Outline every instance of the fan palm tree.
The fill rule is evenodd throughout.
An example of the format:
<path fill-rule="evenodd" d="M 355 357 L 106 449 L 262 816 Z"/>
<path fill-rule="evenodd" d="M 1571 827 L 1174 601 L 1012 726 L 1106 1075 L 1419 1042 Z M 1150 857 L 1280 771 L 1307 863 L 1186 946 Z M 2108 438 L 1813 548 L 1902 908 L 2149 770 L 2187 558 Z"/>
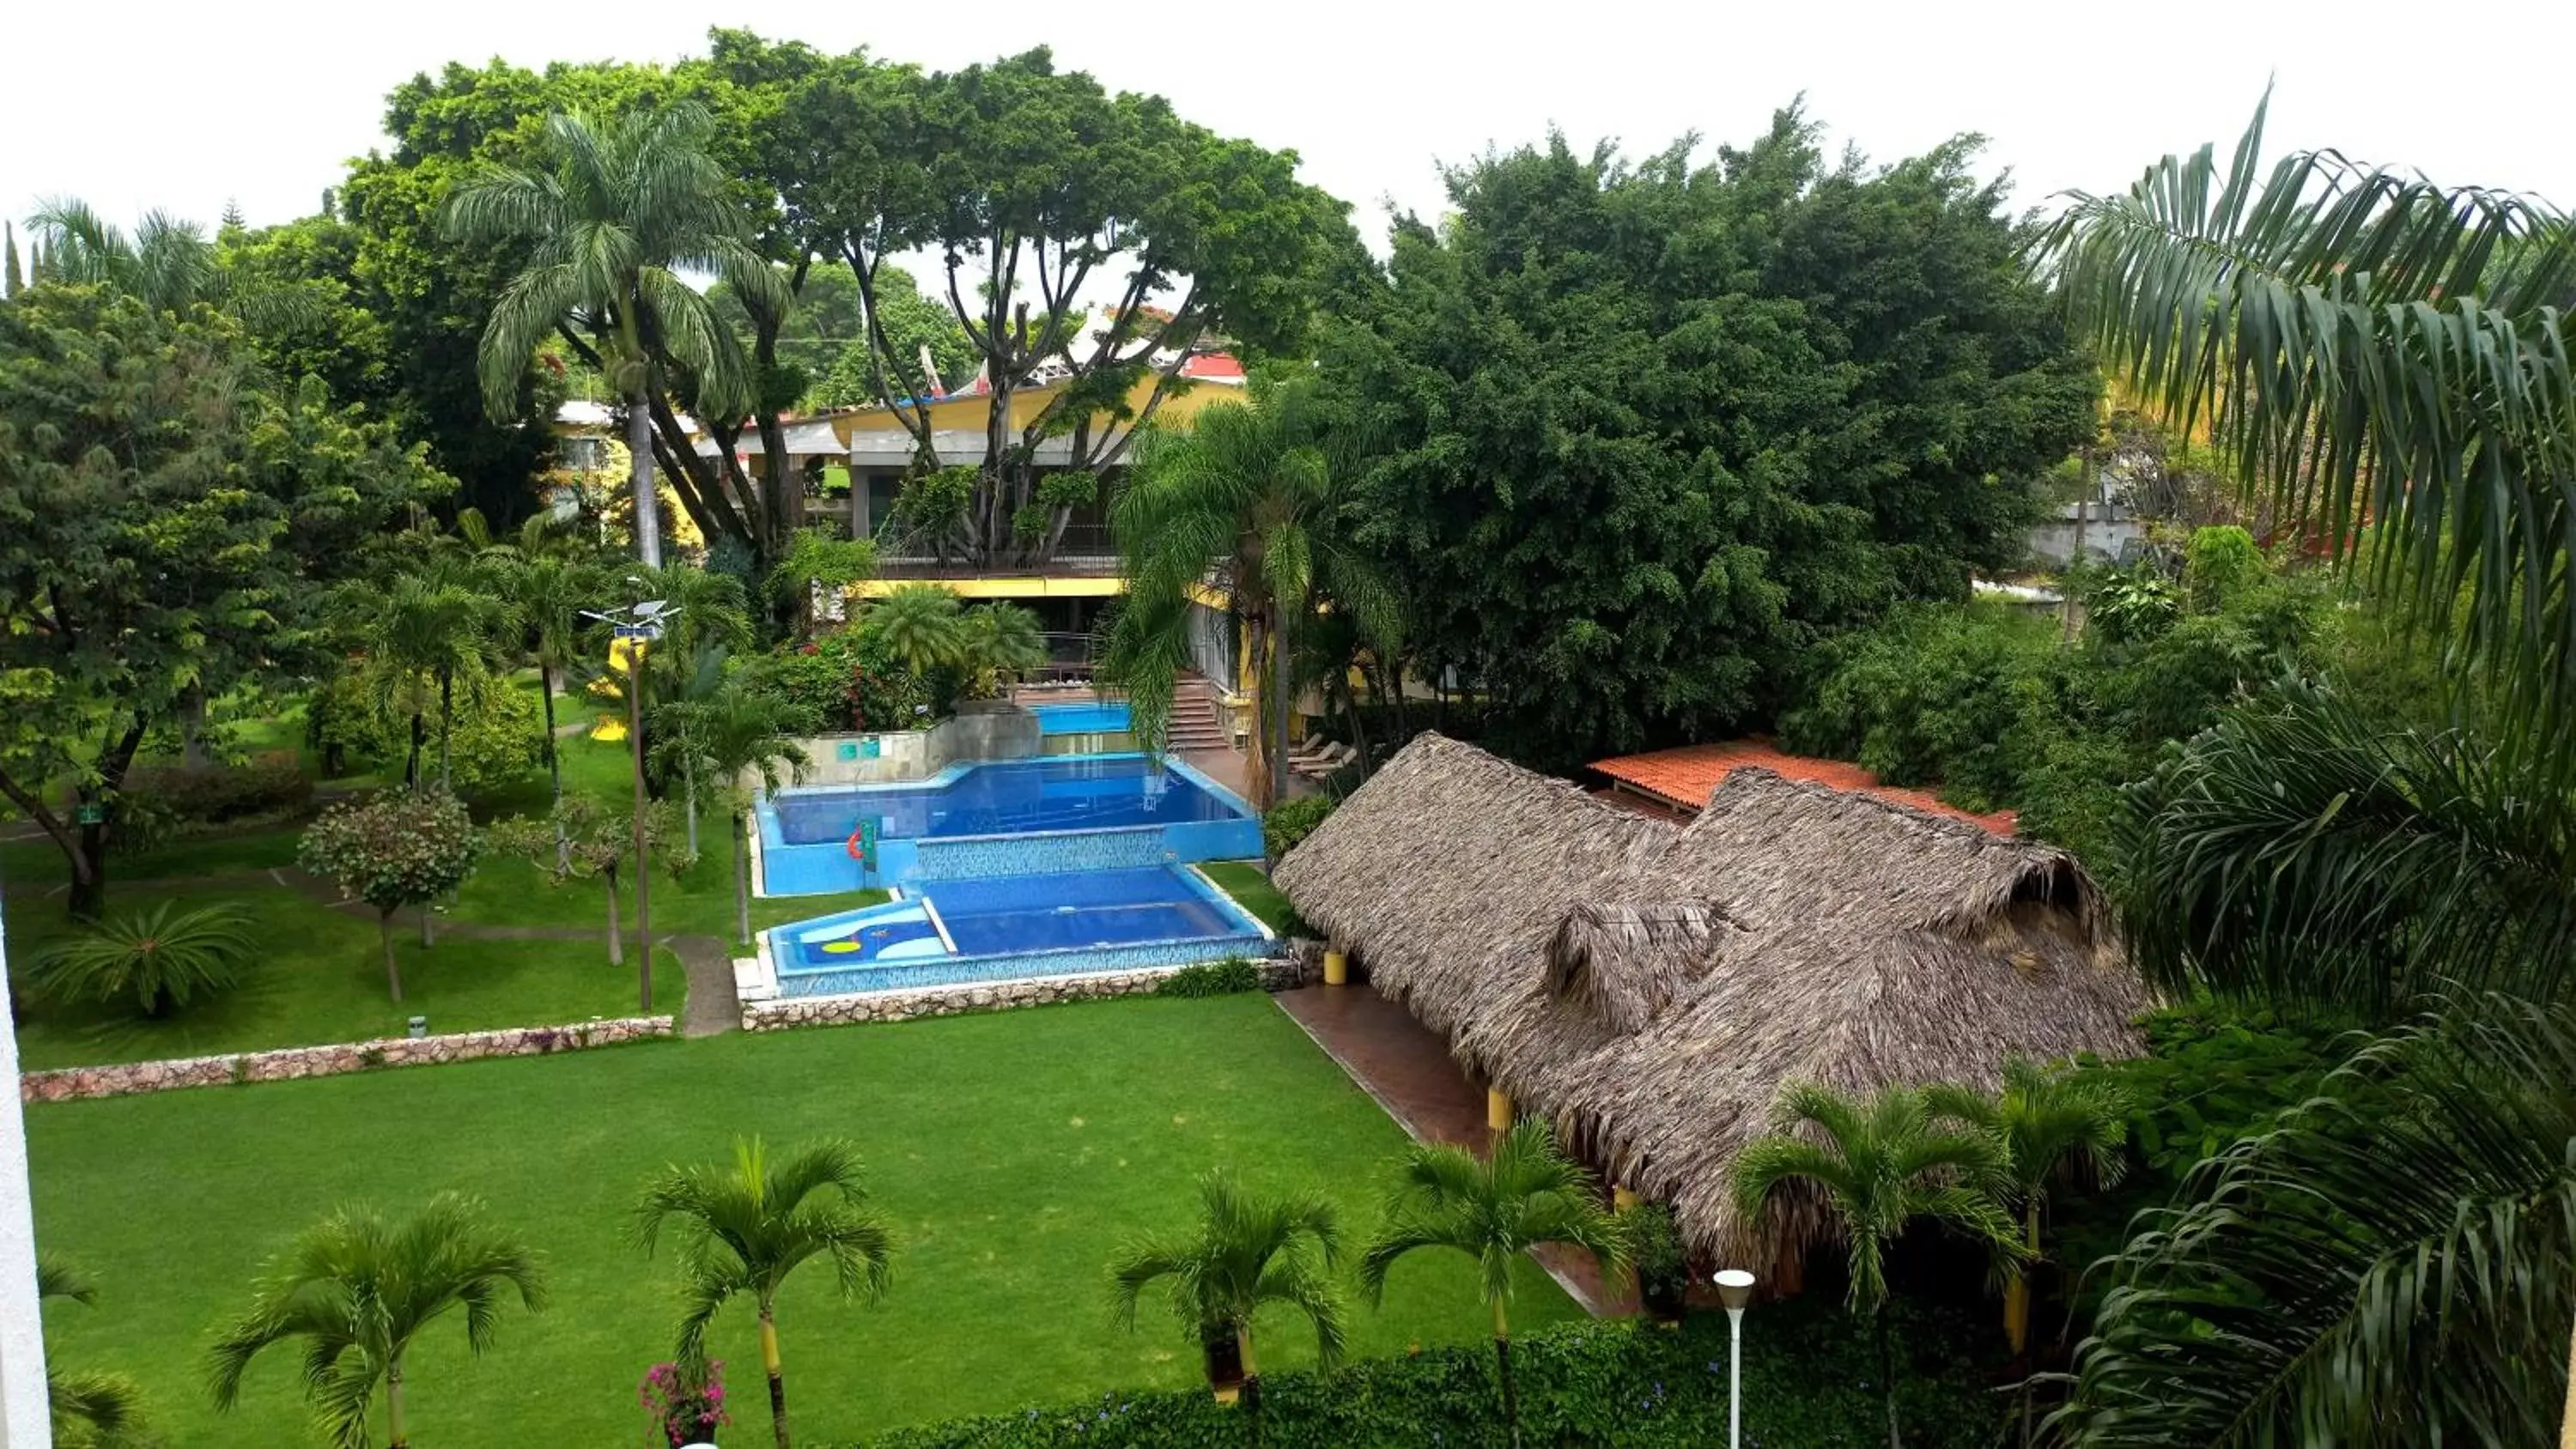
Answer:
<path fill-rule="evenodd" d="M 1534 1119 L 1521 1121 L 1495 1141 L 1486 1159 L 1453 1145 L 1416 1144 L 1403 1159 L 1384 1225 L 1359 1258 L 1359 1282 L 1371 1305 L 1381 1303 L 1388 1274 L 1407 1255 L 1421 1249 L 1445 1249 L 1465 1254 L 1477 1263 L 1480 1296 L 1490 1311 L 1500 1390 L 1512 1446 L 1520 1445 L 1517 1394 L 1511 1366 L 1509 1316 L 1513 1266 L 1529 1250 L 1545 1242 L 1566 1244 L 1593 1254 L 1606 1278 L 1624 1270 L 1632 1258 L 1628 1225 L 1604 1203 L 1593 1177 L 1563 1153 L 1546 1123 Z"/>
<path fill-rule="evenodd" d="M 112 1449 L 145 1442 L 141 1432 L 141 1392 L 134 1382 L 124 1375 L 95 1371 L 53 1369 L 47 1366 L 47 1392 L 57 1443 L 67 1449 Z M 39 1299 L 93 1305 L 97 1295 L 92 1281 L 69 1261 L 49 1253 L 39 1253 L 37 1264 L 37 1292 Z"/>
<path fill-rule="evenodd" d="M 693 708 L 689 734 L 702 765 L 725 789 L 730 811 L 738 940 L 745 945 L 752 940 L 749 910 L 749 855 L 746 832 L 751 796 L 740 786 L 743 775 L 756 772 L 764 788 L 773 792 L 780 787 L 782 771 L 800 780 L 810 760 L 795 739 L 795 710 L 776 696 L 751 688 L 738 679 L 729 679 Z"/>
<path fill-rule="evenodd" d="M 2562 1340 L 2576 1302 L 2566 1265 L 2576 1252 L 2576 1008 L 2491 999 L 2478 1012 L 2444 1011 L 2372 1041 L 2281 1124 L 2201 1164 L 2175 1206 L 2147 1213 L 2109 1269 L 2113 1285 L 2080 1352 L 2073 1398 L 2049 1421 L 2074 1443 L 2106 1449 L 2299 1445 L 2549 1444 L 2565 1388 Z"/>
<path fill-rule="evenodd" d="M 1303 1315 L 1316 1333 L 1319 1368 L 1335 1367 L 1345 1346 L 1344 1309 L 1330 1276 L 1339 1252 L 1338 1218 L 1330 1201 L 1312 1190 L 1269 1196 L 1248 1191 L 1222 1169 L 1201 1179 L 1202 1218 L 1193 1234 L 1152 1237 L 1130 1245 L 1111 1264 L 1118 1322 L 1132 1330 L 1141 1296 L 1152 1286 L 1165 1283 L 1174 1312 L 1202 1346 L 1230 1341 L 1238 1357 L 1252 1444 L 1258 1445 L 1260 1401 L 1253 1325 L 1260 1309 L 1274 1304 Z"/>
<path fill-rule="evenodd" d="M 962 653 L 977 670 L 989 670 L 1005 685 L 1046 664 L 1049 655 L 1039 619 L 1029 608 L 1000 602 L 966 610 L 962 617 Z"/>
<path fill-rule="evenodd" d="M 861 625 L 881 639 L 889 655 L 909 672 L 919 677 L 963 661 L 967 648 L 957 594 L 934 583 L 900 585 L 870 606 Z"/>
<path fill-rule="evenodd" d="M 1748 1145 L 1736 1158 L 1735 1191 L 1738 1212 L 1747 1222 L 1758 1222 L 1778 1199 L 1801 1194 L 1819 1207 L 1832 1235 L 1846 1246 L 1849 1264 L 1848 1308 L 1871 1321 L 1891 1449 L 1902 1445 L 1887 1319 L 1886 1252 L 1918 1219 L 1936 1221 L 1994 1252 L 1999 1262 L 2016 1262 L 2022 1253 L 2013 1224 L 1990 1192 L 2006 1165 L 2001 1142 L 1981 1129 L 1952 1127 L 1941 1122 L 1924 1090 L 1899 1085 L 1886 1087 L 1866 1100 L 1854 1100 L 1819 1085 L 1800 1084 L 1783 1091 L 1770 1134 Z"/>
<path fill-rule="evenodd" d="M 2038 251 L 2075 321 L 2126 385 L 2185 425 L 2205 420 L 2245 485 L 2360 565 L 2456 667 L 2455 728 L 2437 737 L 2388 728 L 2334 695 L 2296 690 L 2265 708 L 2239 711 L 2132 794 L 2123 831 L 2135 955 L 2150 975 L 2236 996 L 2400 1018 L 2440 989 L 2452 1013 L 2493 1012 L 2495 1002 L 2460 989 L 2484 985 L 2527 1001 L 2563 1000 L 2576 861 L 2576 754 L 2561 743 L 2576 712 L 2569 550 L 2576 545 L 2576 370 L 2567 303 L 2576 290 L 2576 235 L 2564 214 L 2533 198 L 2359 166 L 2332 152 L 2292 154 L 2265 170 L 2261 109 L 2231 155 L 2167 156 L 2122 196 L 2078 195 Z M 2284 1375 L 2236 1381 L 2245 1425 L 2334 1411 L 2315 1376 Z M 2261 1238 L 2205 1231 L 2164 1243 L 2166 1257 L 2199 1254 L 2198 1271 L 2258 1275 Z M 2325 1318 L 2291 1313 L 2258 1322 L 2285 1339 L 2247 1345 L 2241 1364 L 2301 1363 L 2328 1343 Z M 2445 1378 L 2436 1356 L 2404 1354 L 2386 1403 L 2437 1405 L 2493 1380 Z M 2195 1352 L 2200 1329 L 2189 1318 L 2106 1311 L 2098 1343 L 2126 1333 L 2132 1353 L 2160 1330 L 2177 1357 Z M 2450 1342 L 2468 1280 L 2444 1278 L 2431 1296 L 2402 1303 L 2414 1331 Z M 2576 1263 L 2526 1236 L 2499 1243 L 2519 1271 L 2565 1292 Z M 2520 1321 L 2525 1359 L 2556 1365 L 2565 1315 Z M 2413 1255 L 2450 1241 L 2431 1227 L 2423 1238 L 2391 1237 L 2375 1273 L 2404 1278 Z M 2382 1185 L 2347 1175 L 2314 1184 L 2359 1220 Z M 2104 1379 L 2086 1361 L 2073 1410 L 2090 1415 Z M 2443 1179 L 2392 1160 L 2383 1181 Z M 2463 1421 L 2509 1422 L 2513 1410 L 2498 1401 Z M 2390 1305 L 2356 1290 L 2344 1310 Z M 2527 1165 L 2564 1156 L 2563 1136 Z M 2576 1440 L 2576 1398 L 2563 1427 Z"/>
<path fill-rule="evenodd" d="M 146 213 L 131 238 L 77 198 L 55 198 L 44 201 L 30 218 L 33 238 L 45 248 L 45 278 L 107 288 L 136 297 L 156 311 L 182 312 L 199 303 L 215 301 L 226 289 L 215 246 L 199 226 L 158 210 Z"/>
<path fill-rule="evenodd" d="M 489 1222 L 478 1202 L 452 1193 L 437 1195 L 410 1219 L 392 1223 L 370 1208 L 344 1208 L 303 1233 L 273 1265 L 249 1309 L 223 1330 L 208 1354 L 207 1371 L 216 1406 L 228 1411 L 239 1401 L 244 1374 L 259 1353 L 294 1339 L 302 1342 L 301 1376 L 321 1427 L 338 1449 L 367 1449 L 378 1391 L 384 1402 L 385 1444 L 393 1449 L 409 1444 L 405 1358 L 416 1337 L 442 1317 L 461 1309 L 468 1348 L 478 1356 L 493 1345 L 509 1297 L 532 1313 L 546 1305 L 544 1274 L 525 1242 Z"/>
<path fill-rule="evenodd" d="M 1372 641 L 1390 641 L 1396 632 L 1393 595 L 1363 552 L 1350 545 L 1348 488 L 1358 474 L 1350 433 L 1334 430 L 1317 405 L 1310 379 L 1255 383 L 1245 403 L 1217 403 L 1197 413 L 1188 431 L 1154 432 L 1141 442 L 1129 482 L 1112 509 L 1128 595 L 1111 632 L 1103 669 L 1127 689 L 1136 731 L 1152 747 L 1163 738 L 1177 681 L 1190 662 L 1190 607 L 1212 582 L 1229 598 L 1246 631 L 1255 719 L 1247 776 L 1255 808 L 1265 809 L 1284 792 L 1288 692 L 1281 684 L 1287 661 L 1286 637 L 1306 621 L 1321 596 L 1349 611 Z"/>
<path fill-rule="evenodd" d="M 256 950 L 244 914 L 226 905 L 179 911 L 177 901 L 165 901 L 147 913 L 97 922 L 37 953 L 30 968 L 30 983 L 55 999 L 106 1002 L 129 999 L 146 1018 L 163 1019 L 192 1000 L 233 986 L 238 969 Z"/>
<path fill-rule="evenodd" d="M 889 1282 L 893 1244 L 884 1222 L 866 1205 L 857 1150 L 839 1139 L 812 1143 L 772 1162 L 759 1138 L 738 1141 L 730 1164 L 670 1165 L 646 1185 L 635 1214 L 634 1239 L 649 1255 L 667 1223 L 678 1221 L 685 1304 L 679 1332 L 681 1354 L 692 1360 L 703 1356 L 705 1335 L 716 1313 L 732 1298 L 749 1297 L 756 1308 L 777 1449 L 792 1449 L 775 1314 L 777 1293 L 794 1270 L 819 1256 L 831 1260 L 843 1301 L 876 1301 Z"/>
<path fill-rule="evenodd" d="M 487 408 L 496 420 L 509 415 L 530 356 L 545 339 L 566 328 L 587 338 L 626 407 L 638 557 L 649 568 L 662 565 L 654 476 L 651 400 L 683 380 L 693 389 L 697 407 L 712 416 L 733 413 L 756 403 L 752 370 L 733 332 L 708 299 L 683 279 L 682 271 L 717 275 L 738 295 L 784 307 L 783 283 L 747 241 L 744 215 L 729 195 L 727 174 L 707 152 L 710 119 L 694 105 L 678 105 L 597 121 L 575 113 L 548 117 L 541 171 L 488 170 L 451 195 L 443 220 L 450 238 L 477 243 L 526 242 L 530 259 L 504 289 L 486 326 L 478 362 Z"/>

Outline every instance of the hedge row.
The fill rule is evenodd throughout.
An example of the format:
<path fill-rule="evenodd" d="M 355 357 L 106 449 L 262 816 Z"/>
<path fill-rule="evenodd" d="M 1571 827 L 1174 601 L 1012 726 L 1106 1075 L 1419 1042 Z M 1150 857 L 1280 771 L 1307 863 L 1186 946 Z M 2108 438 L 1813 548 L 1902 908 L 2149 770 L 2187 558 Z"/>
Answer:
<path fill-rule="evenodd" d="M 1525 1443 L 1535 1449 L 1700 1449 L 1726 1443 L 1728 1330 L 1723 1313 L 1708 1312 L 1671 1331 L 1626 1319 L 1570 1325 L 1516 1339 L 1514 1353 Z M 1332 1374 L 1288 1373 L 1264 1379 L 1263 1443 L 1270 1449 L 1488 1449 L 1506 1442 L 1490 1347 L 1443 1349 L 1349 1364 Z M 1747 1316 L 1743 1439 L 1749 1449 L 1824 1449 L 1884 1443 L 1886 1427 L 1871 1344 L 1863 1327 L 1829 1304 L 1795 1301 L 1756 1308 Z M 1107 1395 L 1093 1401 L 893 1431 L 848 1449 L 1240 1449 L 1247 1437 L 1244 1413 L 1220 1406 L 1202 1389 Z M 1989 1449 L 2003 1441 L 2009 1397 L 1989 1388 L 1999 1328 L 1891 1304 L 1906 1441 L 1911 1449 Z"/>

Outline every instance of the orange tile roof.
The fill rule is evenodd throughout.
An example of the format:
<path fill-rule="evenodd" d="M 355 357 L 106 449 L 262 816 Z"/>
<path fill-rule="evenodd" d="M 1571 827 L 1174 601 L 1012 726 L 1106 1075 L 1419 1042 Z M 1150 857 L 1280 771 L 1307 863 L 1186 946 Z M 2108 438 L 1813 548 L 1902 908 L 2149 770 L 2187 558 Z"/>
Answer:
<path fill-rule="evenodd" d="M 1703 807 L 1716 786 L 1737 766 L 1750 765 L 1766 768 L 1786 778 L 1822 784 L 1836 790 L 1864 792 L 1902 805 L 1973 822 L 2001 835 L 2013 835 L 2016 823 L 2013 811 L 1981 816 L 1950 805 L 1923 791 L 1880 785 L 1874 775 L 1853 764 L 1785 754 L 1773 748 L 1767 740 L 1757 738 L 1684 747 L 1594 761 L 1591 768 L 1643 793 L 1694 812 Z"/>

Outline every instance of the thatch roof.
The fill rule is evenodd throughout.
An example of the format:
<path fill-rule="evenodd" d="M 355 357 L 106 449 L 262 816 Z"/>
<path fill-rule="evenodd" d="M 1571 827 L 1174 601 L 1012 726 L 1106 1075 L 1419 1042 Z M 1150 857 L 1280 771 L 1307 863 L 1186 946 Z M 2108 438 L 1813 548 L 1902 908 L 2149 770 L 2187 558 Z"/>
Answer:
<path fill-rule="evenodd" d="M 1532 1111 L 1552 1116 L 1571 1142 L 1633 1190 L 1670 1202 L 1693 1244 L 1711 1253 L 1753 1253 L 1729 1201 L 1730 1164 L 1741 1145 L 1765 1130 L 1781 1087 L 1802 1080 L 1848 1089 L 1937 1081 L 1994 1087 L 2005 1056 L 2134 1055 L 2145 993 L 2123 957 L 2097 886 L 2064 852 L 1896 803 L 1746 768 L 1734 770 L 1687 827 L 1633 816 L 1456 742 L 1428 735 L 1409 745 L 1281 863 L 1277 880 L 1305 918 L 1358 953 L 1374 983 L 1448 1038 L 1456 1057 Z M 1812 1222 L 1771 1223 L 1802 1239 Z"/>

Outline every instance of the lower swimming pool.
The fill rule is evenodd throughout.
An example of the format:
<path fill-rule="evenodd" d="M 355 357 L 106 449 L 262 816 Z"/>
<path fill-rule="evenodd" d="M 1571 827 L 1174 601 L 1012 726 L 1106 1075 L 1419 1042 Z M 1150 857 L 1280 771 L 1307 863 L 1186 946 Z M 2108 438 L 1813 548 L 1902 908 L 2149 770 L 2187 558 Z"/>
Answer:
<path fill-rule="evenodd" d="M 802 996 L 919 987 L 1015 977 L 1082 974 L 1265 951 L 1270 935 L 1258 922 L 1187 867 L 1160 866 L 939 881 L 895 901 L 772 929 L 764 935 L 781 995 Z"/>

